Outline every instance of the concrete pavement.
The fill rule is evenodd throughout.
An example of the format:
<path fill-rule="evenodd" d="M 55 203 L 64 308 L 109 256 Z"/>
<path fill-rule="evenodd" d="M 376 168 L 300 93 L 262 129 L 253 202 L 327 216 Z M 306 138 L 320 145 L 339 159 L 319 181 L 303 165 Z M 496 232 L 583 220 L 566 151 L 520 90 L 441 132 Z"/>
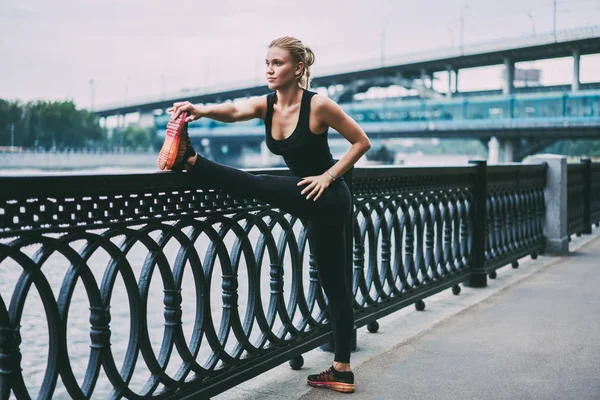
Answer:
<path fill-rule="evenodd" d="M 331 366 L 332 355 L 316 349 L 304 355 L 305 365 L 301 371 L 294 371 L 284 364 L 213 398 L 219 400 L 252 399 L 388 399 L 600 399 L 600 259 L 600 229 L 594 228 L 591 236 L 573 237 L 570 257 L 557 258 L 541 256 L 536 260 L 522 259 L 520 268 L 513 270 L 509 266 L 498 270 L 498 279 L 488 281 L 488 287 L 480 289 L 464 288 L 459 296 L 453 296 L 449 290 L 426 299 L 426 311 L 420 312 L 408 307 L 380 320 L 380 331 L 374 335 L 361 328 L 358 332 L 358 351 L 352 354 L 352 363 L 356 378 L 356 392 L 350 395 L 308 387 L 305 382 L 307 375 Z"/>
<path fill-rule="evenodd" d="M 582 249 L 452 317 L 441 322 L 422 334 L 355 368 L 357 390 L 352 399 L 545 399 L 600 399 L 600 247 L 599 238 Z M 300 399 L 326 399 L 341 398 L 340 394 L 312 390 Z"/>

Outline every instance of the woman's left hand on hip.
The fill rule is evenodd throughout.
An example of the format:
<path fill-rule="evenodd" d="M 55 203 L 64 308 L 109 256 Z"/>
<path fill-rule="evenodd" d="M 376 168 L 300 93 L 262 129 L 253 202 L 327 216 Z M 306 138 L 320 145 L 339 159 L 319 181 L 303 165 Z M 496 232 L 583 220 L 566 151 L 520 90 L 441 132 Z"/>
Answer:
<path fill-rule="evenodd" d="M 314 176 L 304 177 L 298 184 L 298 186 L 307 185 L 301 192 L 302 195 L 308 193 L 306 199 L 309 200 L 314 197 L 315 202 L 329 186 L 331 182 L 331 178 L 327 175 L 321 175 L 319 176 Z"/>

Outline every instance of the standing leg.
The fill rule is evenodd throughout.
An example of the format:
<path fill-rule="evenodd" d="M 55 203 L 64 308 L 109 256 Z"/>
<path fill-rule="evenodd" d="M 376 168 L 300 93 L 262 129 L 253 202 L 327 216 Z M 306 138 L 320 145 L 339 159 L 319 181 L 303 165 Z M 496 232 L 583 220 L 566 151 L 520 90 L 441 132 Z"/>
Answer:
<path fill-rule="evenodd" d="M 334 361 L 342 363 L 350 363 L 350 354 L 352 333 L 354 324 L 353 313 L 353 303 L 349 283 L 346 279 L 345 225 L 334 226 L 321 224 L 316 222 L 309 222 L 308 227 L 309 240 L 312 252 L 316 262 L 322 287 L 328 299 L 329 309 L 329 317 L 331 322 L 335 346 L 335 352 Z"/>
<path fill-rule="evenodd" d="M 346 279 L 345 266 L 345 223 L 348 219 L 351 211 L 351 197 L 348 187 L 342 179 L 333 183 L 322 195 L 318 201 L 308 200 L 301 194 L 302 188 L 297 186 L 300 179 L 292 176 L 282 177 L 267 175 L 255 175 L 215 163 L 202 157 L 198 156 L 195 163 L 188 171 L 201 184 L 226 191 L 236 196 L 263 201 L 308 221 L 308 236 L 319 273 L 321 284 L 328 299 L 329 316 L 331 322 L 335 345 L 334 363 L 328 370 L 308 376 L 307 384 L 317 387 L 326 387 L 341 392 L 349 393 L 354 392 L 354 373 L 349 369 L 352 332 L 354 326 L 352 296 Z"/>

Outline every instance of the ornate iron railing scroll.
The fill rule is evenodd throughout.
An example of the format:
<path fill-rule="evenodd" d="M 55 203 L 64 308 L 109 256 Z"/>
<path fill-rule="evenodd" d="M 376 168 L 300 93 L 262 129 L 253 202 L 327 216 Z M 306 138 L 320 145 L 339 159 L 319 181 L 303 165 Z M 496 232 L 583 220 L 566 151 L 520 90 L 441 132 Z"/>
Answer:
<path fill-rule="evenodd" d="M 538 165 L 509 165 L 489 166 L 487 173 L 488 191 L 486 212 L 487 216 L 487 238 L 485 252 L 486 270 L 490 271 L 516 261 L 523 256 L 531 254 L 535 256 L 543 251 L 544 244 L 543 227 L 545 211 L 544 196 L 544 191 L 546 176 L 546 164 Z"/>
<path fill-rule="evenodd" d="M 354 241 L 354 271 L 353 288 L 356 304 L 356 325 L 361 326 L 400 308 L 457 284 L 465 279 L 469 272 L 472 235 L 470 212 L 474 171 L 472 167 L 435 168 L 365 168 L 355 170 L 353 184 L 355 202 Z"/>

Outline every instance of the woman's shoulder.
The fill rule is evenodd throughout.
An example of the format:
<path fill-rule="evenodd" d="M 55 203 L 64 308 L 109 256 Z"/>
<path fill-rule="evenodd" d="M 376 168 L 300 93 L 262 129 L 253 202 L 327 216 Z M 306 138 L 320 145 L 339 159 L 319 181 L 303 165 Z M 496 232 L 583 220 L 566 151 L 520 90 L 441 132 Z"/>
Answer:
<path fill-rule="evenodd" d="M 338 107 L 337 103 L 328 97 L 320 94 L 316 92 L 308 92 L 312 94 L 310 103 L 310 107 L 312 111 L 318 114 L 324 112 L 330 111 Z"/>

